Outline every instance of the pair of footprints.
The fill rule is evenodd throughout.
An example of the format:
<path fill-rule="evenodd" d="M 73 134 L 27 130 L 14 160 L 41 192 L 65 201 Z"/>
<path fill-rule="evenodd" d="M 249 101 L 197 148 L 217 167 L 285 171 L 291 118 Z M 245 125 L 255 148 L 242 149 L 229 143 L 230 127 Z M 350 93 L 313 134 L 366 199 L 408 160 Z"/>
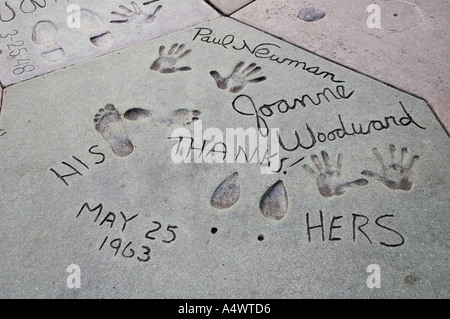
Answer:
<path fill-rule="evenodd" d="M 122 117 L 121 115 L 112 104 L 108 104 L 103 108 L 99 109 L 98 113 L 94 116 L 95 127 L 98 132 L 108 141 L 113 151 L 117 156 L 124 157 L 129 156 L 133 151 L 135 147 L 128 136 L 127 131 L 122 121 Z M 128 120 L 131 121 L 147 120 L 153 124 L 168 127 L 177 127 L 190 124 L 194 121 L 199 119 L 201 112 L 197 110 L 178 109 L 165 116 L 159 115 L 149 110 L 138 108 L 133 108 L 126 111 L 123 117 Z"/>
<path fill-rule="evenodd" d="M 49 62 L 55 62 L 60 60 L 65 57 L 66 53 L 64 49 L 58 43 L 57 38 L 59 31 L 56 25 L 52 21 L 46 20 L 42 20 L 35 25 L 32 32 L 32 42 L 39 51 L 43 59 Z M 113 36 L 105 27 L 102 19 L 98 15 L 91 11 L 86 9 L 80 9 L 77 14 L 80 18 L 80 29 L 88 35 L 89 40 L 94 46 L 104 48 L 111 46 L 114 40 Z"/>
<path fill-rule="evenodd" d="M 216 70 L 211 71 L 210 74 L 216 82 L 218 88 L 225 90 L 229 89 L 229 92 L 236 93 L 242 90 L 249 83 L 258 83 L 266 80 L 266 76 L 253 77 L 262 70 L 256 63 L 251 63 L 244 69 L 245 62 L 240 61 L 228 76 L 223 76 Z M 177 63 L 192 52 L 190 49 L 183 51 L 185 48 L 185 44 L 174 43 L 166 54 L 166 47 L 162 45 L 159 49 L 159 57 L 154 61 L 150 67 L 151 70 L 166 74 L 182 71 L 189 71 L 193 69 L 188 66 L 177 67 Z"/>
<path fill-rule="evenodd" d="M 382 174 L 367 170 L 362 171 L 361 174 L 375 179 L 383 183 L 388 188 L 407 191 L 411 189 L 413 184 L 412 177 L 412 168 L 419 158 L 418 155 L 413 156 L 409 163 L 406 163 L 407 147 L 402 147 L 400 161 L 396 163 L 395 158 L 396 147 L 392 143 L 389 147 L 391 158 L 391 164 L 386 165 L 384 159 L 376 147 L 372 150 L 376 158 L 380 163 L 383 171 Z M 340 179 L 343 155 L 339 154 L 336 170 L 331 167 L 329 154 L 322 150 L 323 166 L 316 155 L 312 155 L 311 159 L 316 166 L 318 173 L 307 165 L 303 166 L 305 170 L 316 178 L 319 191 L 323 197 L 329 197 L 342 195 L 350 188 L 356 186 L 366 186 L 369 182 L 365 179 L 360 179 L 353 181 L 343 183 Z M 280 220 L 284 218 L 288 210 L 288 199 L 286 190 L 283 181 L 279 180 L 267 190 L 261 199 L 259 207 L 262 214 L 269 219 Z M 240 187 L 237 171 L 220 183 L 211 198 L 211 205 L 218 209 L 227 209 L 236 204 L 240 197 Z"/>
<path fill-rule="evenodd" d="M 51 21 L 47 20 L 41 20 L 34 26 L 32 34 L 32 41 L 35 46 L 40 52 L 42 58 L 49 62 L 55 62 L 60 60 L 65 57 L 66 53 L 64 49 L 57 43 L 58 30 L 57 26 Z M 79 20 L 79 28 L 86 33 L 90 41 L 94 46 L 102 48 L 107 48 L 111 46 L 114 41 L 114 37 L 107 29 L 102 18 L 95 13 L 87 9 L 81 9 L 71 13 L 74 20 L 77 16 Z M 113 11 L 111 14 L 120 18 L 119 20 L 111 20 L 110 23 L 126 23 L 138 28 L 140 28 L 155 21 L 157 13 L 163 8 L 160 4 L 152 13 L 144 13 L 139 6 L 133 1 L 131 3 L 133 10 L 123 5 L 119 6 L 123 13 Z"/>

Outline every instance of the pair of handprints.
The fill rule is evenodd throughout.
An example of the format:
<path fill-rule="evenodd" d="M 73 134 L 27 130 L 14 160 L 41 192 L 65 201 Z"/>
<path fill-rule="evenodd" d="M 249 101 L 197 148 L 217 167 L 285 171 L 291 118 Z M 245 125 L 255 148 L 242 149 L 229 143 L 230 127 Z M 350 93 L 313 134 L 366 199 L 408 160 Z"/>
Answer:
<path fill-rule="evenodd" d="M 245 63 L 241 61 L 236 65 L 231 73 L 227 76 L 221 76 L 219 72 L 215 70 L 211 71 L 210 74 L 216 82 L 219 89 L 228 90 L 233 93 L 241 91 L 249 83 L 258 83 L 267 79 L 263 76 L 252 77 L 261 71 L 261 67 L 257 66 L 256 63 L 251 63 L 243 70 Z M 176 65 L 193 51 L 191 49 L 183 51 L 186 45 L 174 43 L 166 54 L 166 46 L 161 46 L 159 50 L 159 56 L 151 65 L 151 70 L 158 71 L 165 74 L 169 73 L 173 73 L 181 71 L 190 71 L 192 67 L 186 66 L 179 67 Z M 132 7 L 127 7 L 123 5 L 118 6 L 123 12 L 113 11 L 111 14 L 119 18 L 109 22 L 112 23 L 126 23 L 138 28 L 152 23 L 156 20 L 158 12 L 162 9 L 161 5 L 157 6 L 153 13 L 147 13 L 142 10 L 136 2 L 132 1 L 131 4 Z M 147 5 L 159 1 L 157 0 L 144 2 L 143 5 Z"/>
<path fill-rule="evenodd" d="M 404 146 L 401 150 L 400 161 L 395 160 L 396 147 L 391 144 L 389 149 L 391 160 L 391 164 L 386 165 L 385 160 L 377 148 L 373 148 L 373 153 L 380 164 L 382 169 L 381 173 L 368 170 L 364 170 L 360 173 L 367 177 L 376 179 L 381 182 L 387 187 L 391 189 L 409 191 L 412 187 L 413 183 L 412 178 L 412 168 L 419 158 L 417 154 L 407 163 L 406 158 L 409 150 Z M 328 153 L 322 150 L 323 166 L 317 155 L 312 155 L 311 159 L 315 166 L 316 170 L 305 164 L 303 167 L 305 170 L 316 178 L 317 183 L 320 194 L 325 197 L 330 197 L 344 194 L 351 187 L 368 185 L 369 181 L 363 178 L 348 182 L 342 182 L 341 177 L 341 172 L 343 159 L 343 155 L 339 153 L 336 168 L 332 167 Z"/>
<path fill-rule="evenodd" d="M 245 63 L 241 61 L 235 66 L 230 75 L 226 76 L 221 76 L 218 71 L 212 70 L 210 74 L 216 82 L 219 89 L 228 90 L 233 93 L 236 93 L 240 91 L 249 83 L 258 83 L 266 80 L 266 76 L 261 76 L 253 77 L 261 71 L 261 67 L 257 66 L 256 63 L 251 63 L 245 68 L 243 68 Z M 166 74 L 169 73 L 173 73 L 181 71 L 190 71 L 191 67 L 187 66 L 177 67 L 178 62 L 188 55 L 193 51 L 189 49 L 185 50 L 184 51 L 185 45 L 183 44 L 174 43 L 166 53 L 166 46 L 160 46 L 159 51 L 159 56 L 152 64 L 150 68 L 151 70 Z"/>

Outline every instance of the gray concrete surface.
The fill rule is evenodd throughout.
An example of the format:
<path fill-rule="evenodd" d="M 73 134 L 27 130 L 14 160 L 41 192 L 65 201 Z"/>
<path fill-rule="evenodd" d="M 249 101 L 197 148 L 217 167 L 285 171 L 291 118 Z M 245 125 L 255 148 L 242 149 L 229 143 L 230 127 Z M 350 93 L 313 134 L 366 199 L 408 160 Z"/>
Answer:
<path fill-rule="evenodd" d="M 199 25 L 5 88 L 0 126 L 4 131 L 0 139 L 0 192 L 1 196 L 0 297 L 5 298 L 362 298 L 449 298 L 448 234 L 450 199 L 449 138 L 425 101 L 311 53 L 230 18 L 220 17 Z M 241 147 L 236 146 L 232 129 L 244 128 L 248 136 L 238 135 Z M 220 163 L 226 149 L 226 163 Z"/>

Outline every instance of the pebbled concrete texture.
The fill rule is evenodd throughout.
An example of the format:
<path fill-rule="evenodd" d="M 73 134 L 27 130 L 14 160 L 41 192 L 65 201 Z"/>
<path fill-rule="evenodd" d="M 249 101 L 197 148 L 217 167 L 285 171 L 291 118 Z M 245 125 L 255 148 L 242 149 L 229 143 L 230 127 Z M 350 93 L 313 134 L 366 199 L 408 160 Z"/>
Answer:
<path fill-rule="evenodd" d="M 425 98 L 429 103 L 449 132 L 450 126 L 450 70 L 447 52 L 450 46 L 450 37 L 448 31 L 448 21 L 450 17 L 450 5 L 448 1 L 424 1 L 420 0 L 402 1 L 398 0 L 388 1 L 354 1 L 348 0 L 338 1 L 258 0 L 232 15 L 232 17 L 256 27 L 325 57 L 392 85 Z M 300 9 L 311 6 L 324 10 L 327 14 L 323 19 L 313 22 L 305 22 L 297 17 Z M 374 13 L 373 4 L 377 4 L 381 11 L 381 29 L 368 27 L 367 18 Z"/>
<path fill-rule="evenodd" d="M 70 67 L 9 86 L 4 92 L 0 126 L 7 133 L 0 137 L 0 237 L 0 298 L 409 298 L 445 298 L 449 297 L 448 236 L 450 197 L 449 139 L 425 101 L 227 17 L 220 17 L 201 24 Z M 258 144 L 264 154 L 255 162 L 214 163 L 223 156 L 224 146 L 231 153 L 230 139 L 220 144 L 218 129 L 227 136 L 227 129 L 242 128 L 263 135 L 265 126 L 276 130 L 269 150 L 280 146 L 278 156 L 264 162 L 267 144 Z M 377 289 L 377 269 L 381 274 L 381 286 Z M 183 154 L 189 154 L 189 163 L 182 163 Z M 194 154 L 203 161 L 194 163 Z M 194 146 L 188 136 L 196 137 Z"/>

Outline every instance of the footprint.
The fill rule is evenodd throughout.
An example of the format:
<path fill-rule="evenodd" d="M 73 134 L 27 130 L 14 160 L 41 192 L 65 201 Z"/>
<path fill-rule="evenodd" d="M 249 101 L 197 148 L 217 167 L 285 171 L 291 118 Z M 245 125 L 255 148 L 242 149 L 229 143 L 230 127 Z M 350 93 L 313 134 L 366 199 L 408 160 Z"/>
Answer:
<path fill-rule="evenodd" d="M 124 115 L 124 118 L 131 121 L 135 121 L 144 119 L 153 118 L 154 113 L 152 111 L 140 108 L 133 108 L 128 110 L 127 110 Z"/>
<path fill-rule="evenodd" d="M 120 114 L 119 113 L 112 104 L 107 104 L 104 108 L 100 109 L 98 114 L 95 115 L 94 123 L 96 123 L 95 128 L 110 144 L 114 153 L 121 157 L 125 157 L 129 155 L 133 152 L 134 148 L 133 144 L 128 137 L 124 127 L 122 123 Z"/>
<path fill-rule="evenodd" d="M 268 218 L 276 220 L 280 220 L 284 218 L 287 212 L 288 208 L 288 200 L 286 190 L 283 182 L 280 180 L 269 188 L 267 192 L 263 196 L 260 203 L 260 209 L 263 215 Z"/>
<path fill-rule="evenodd" d="M 163 125 L 169 127 L 177 127 L 181 126 L 190 125 L 193 121 L 198 120 L 201 113 L 200 111 L 196 110 L 179 109 L 172 112 L 166 116 L 158 116 L 152 111 L 140 108 L 133 108 L 126 111 L 124 115 L 124 118 L 131 121 L 135 121 L 146 120 L 156 124 Z"/>
<path fill-rule="evenodd" d="M 194 121 L 198 120 L 201 113 L 200 111 L 196 110 L 179 109 L 172 112 L 164 119 L 162 121 L 166 126 L 171 127 L 177 127 L 182 126 L 189 125 Z"/>
<path fill-rule="evenodd" d="M 90 42 L 94 45 L 98 47 L 106 48 L 111 46 L 114 41 L 112 34 L 106 29 L 105 24 L 102 19 L 98 15 L 91 11 L 86 9 L 80 9 L 81 28 L 84 32 L 88 34 Z"/>
<path fill-rule="evenodd" d="M 221 183 L 215 191 L 212 196 L 211 201 L 211 205 L 216 208 L 220 209 L 224 209 L 232 207 L 239 200 L 240 196 L 240 189 L 238 177 L 238 173 L 235 172 Z"/>
<path fill-rule="evenodd" d="M 65 52 L 59 45 L 56 41 L 56 37 L 58 33 L 58 30 L 56 26 L 53 22 L 46 20 L 42 20 L 37 23 L 34 27 L 32 33 L 32 42 L 40 52 L 42 58 L 49 62 L 55 62 L 61 59 L 65 56 Z"/>

